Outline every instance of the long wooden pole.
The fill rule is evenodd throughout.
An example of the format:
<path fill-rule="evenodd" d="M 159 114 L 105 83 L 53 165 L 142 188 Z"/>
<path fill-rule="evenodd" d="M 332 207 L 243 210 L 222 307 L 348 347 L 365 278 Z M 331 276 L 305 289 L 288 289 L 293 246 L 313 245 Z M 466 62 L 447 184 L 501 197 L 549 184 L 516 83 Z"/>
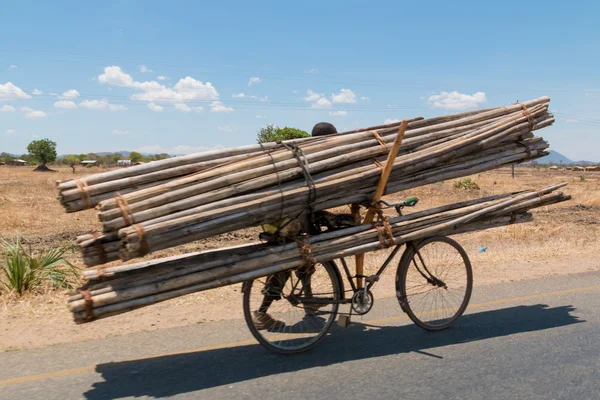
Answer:
<path fill-rule="evenodd" d="M 382 171 L 381 176 L 370 206 L 364 219 L 363 224 L 371 224 L 377 211 L 378 204 L 386 188 L 388 180 L 393 168 L 395 159 L 402 143 L 408 124 L 407 120 L 403 120 L 401 124 L 397 135 L 389 154 L 385 165 Z M 364 254 L 359 254 L 355 256 L 356 266 L 356 271 L 357 287 L 362 289 L 363 285 L 364 263 Z"/>

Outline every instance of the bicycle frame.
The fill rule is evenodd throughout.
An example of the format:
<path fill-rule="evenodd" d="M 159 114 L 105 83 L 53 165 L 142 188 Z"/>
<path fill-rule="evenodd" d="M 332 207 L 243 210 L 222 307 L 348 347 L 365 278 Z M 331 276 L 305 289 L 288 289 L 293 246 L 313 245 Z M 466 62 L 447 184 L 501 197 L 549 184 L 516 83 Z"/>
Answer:
<path fill-rule="evenodd" d="M 349 268 L 344 258 L 340 258 L 346 277 L 352 289 L 352 293 L 354 294 L 363 289 L 358 287 L 354 280 L 360 278 L 365 278 L 366 284 L 365 290 L 370 291 L 384 271 L 385 271 L 393 259 L 405 244 L 398 244 L 388 256 L 375 275 L 367 276 L 360 276 L 358 275 L 352 276 Z M 352 301 L 352 297 L 346 299 L 344 292 L 342 299 L 338 300 L 321 299 L 317 298 L 307 299 L 303 299 L 301 303 L 310 304 L 348 304 Z M 406 243 L 407 247 L 413 243 L 411 242 Z"/>

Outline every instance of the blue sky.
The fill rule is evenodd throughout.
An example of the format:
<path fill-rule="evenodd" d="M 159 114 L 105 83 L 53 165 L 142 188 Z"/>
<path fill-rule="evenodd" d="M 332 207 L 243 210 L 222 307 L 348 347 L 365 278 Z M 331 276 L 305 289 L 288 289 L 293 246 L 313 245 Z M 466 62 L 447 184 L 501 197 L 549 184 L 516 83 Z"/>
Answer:
<path fill-rule="evenodd" d="M 546 95 L 552 98 L 551 108 L 557 115 L 555 126 L 541 131 L 553 148 L 573 159 L 600 160 L 600 30 L 597 20 L 600 10 L 597 2 L 411 2 L 300 1 L 296 2 L 105 1 L 101 2 L 53 1 L 0 1 L 0 151 L 23 153 L 31 139 L 47 137 L 57 142 L 59 154 L 127 150 L 154 152 L 187 153 L 217 146 L 235 146 L 254 142 L 257 129 L 269 123 L 309 130 L 319 121 L 331 121 L 341 130 L 380 124 L 387 120 L 419 116 L 430 117 L 472 108 L 502 105 Z"/>

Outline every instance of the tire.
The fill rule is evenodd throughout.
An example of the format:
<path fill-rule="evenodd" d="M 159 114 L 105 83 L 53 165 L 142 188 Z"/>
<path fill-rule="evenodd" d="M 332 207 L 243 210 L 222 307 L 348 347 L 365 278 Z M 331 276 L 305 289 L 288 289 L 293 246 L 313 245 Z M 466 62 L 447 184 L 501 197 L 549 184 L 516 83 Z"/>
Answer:
<path fill-rule="evenodd" d="M 396 276 L 396 284 L 397 296 L 401 307 L 415 324 L 424 329 L 432 331 L 445 329 L 452 325 L 465 311 L 471 297 L 473 280 L 471 263 L 464 249 L 454 240 L 444 236 L 434 236 L 415 243 L 409 243 L 400 261 Z"/>
<path fill-rule="evenodd" d="M 312 294 L 307 296 L 297 269 L 283 274 L 287 274 L 283 288 L 274 288 L 277 284 L 266 285 L 269 279 L 276 279 L 275 282 L 280 282 L 285 279 L 280 279 L 282 273 L 246 282 L 243 288 L 243 306 L 245 320 L 251 332 L 261 345 L 271 351 L 282 354 L 292 354 L 306 351 L 315 346 L 320 340 L 324 338 L 335 320 L 339 305 L 330 303 L 316 308 L 316 303 L 309 304 L 310 299 L 333 300 L 343 300 L 344 292 L 343 283 L 338 269 L 334 261 L 315 264 L 309 280 Z M 276 324 L 268 329 L 260 329 L 256 320 L 256 313 L 264 306 L 267 296 L 280 298 L 271 301 L 267 310 L 270 317 L 284 324 Z M 294 304 L 294 297 L 289 297 L 295 284 L 296 301 L 309 299 L 307 303 L 302 302 Z"/>

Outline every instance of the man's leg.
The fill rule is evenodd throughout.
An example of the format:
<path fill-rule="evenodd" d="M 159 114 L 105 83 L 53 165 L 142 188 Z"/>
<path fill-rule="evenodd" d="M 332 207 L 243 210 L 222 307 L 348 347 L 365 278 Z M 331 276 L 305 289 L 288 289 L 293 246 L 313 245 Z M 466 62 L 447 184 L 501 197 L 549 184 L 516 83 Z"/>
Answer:
<path fill-rule="evenodd" d="M 283 324 L 283 322 L 276 320 L 270 316 L 267 312 L 273 301 L 280 300 L 282 291 L 286 283 L 290 276 L 289 270 L 284 272 L 278 273 L 270 276 L 267 281 L 264 288 L 262 290 L 263 296 L 264 294 L 263 300 L 259 308 L 255 313 L 254 318 L 254 323 L 258 330 L 270 329 Z"/>

